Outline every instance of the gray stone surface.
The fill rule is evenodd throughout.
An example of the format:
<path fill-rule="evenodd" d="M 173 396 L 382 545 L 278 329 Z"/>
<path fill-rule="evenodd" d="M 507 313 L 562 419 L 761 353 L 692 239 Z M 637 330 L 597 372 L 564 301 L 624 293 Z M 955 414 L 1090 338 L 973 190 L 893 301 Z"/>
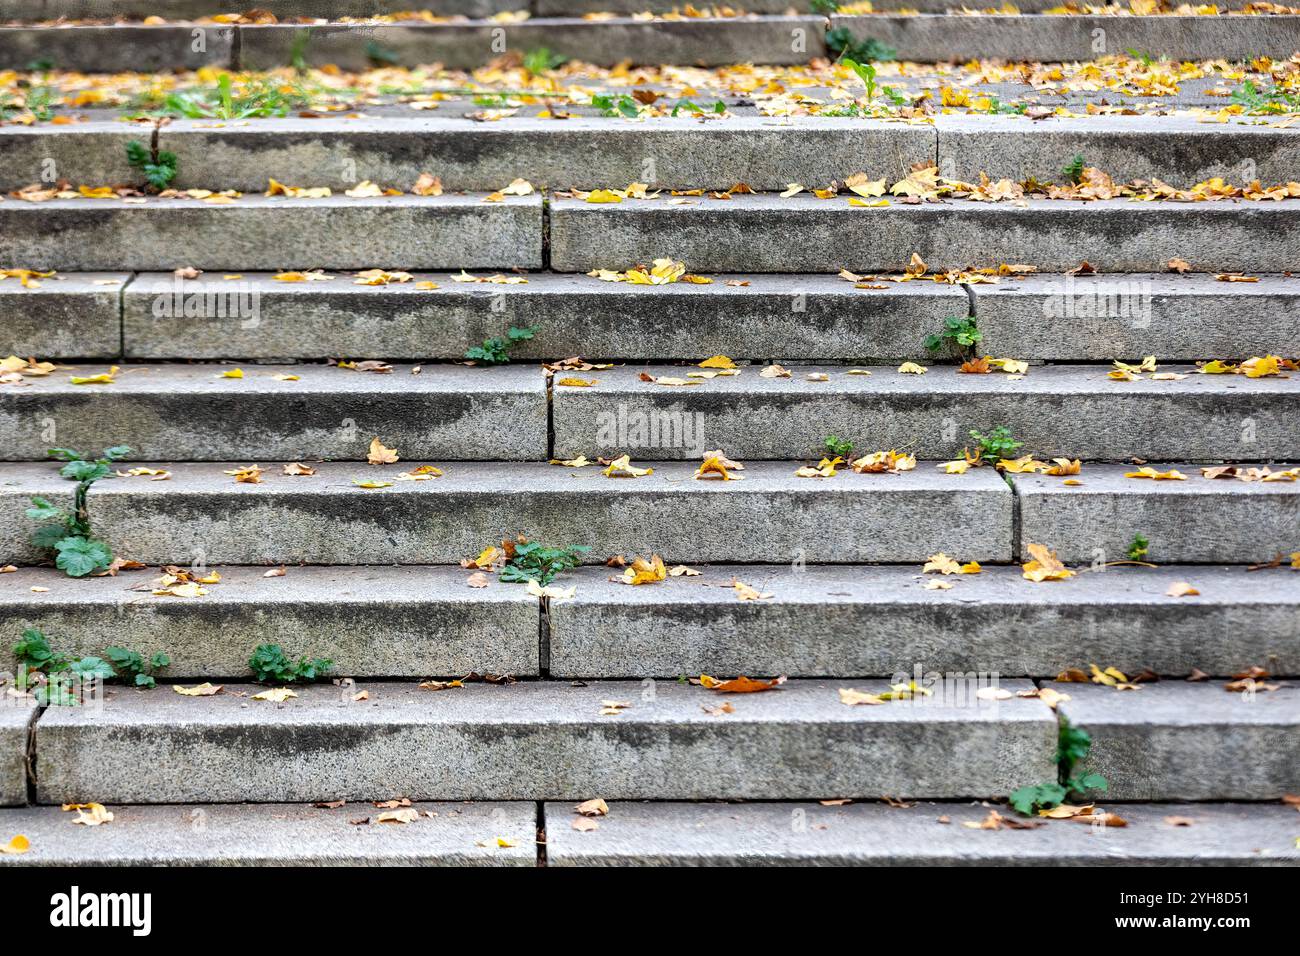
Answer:
<path fill-rule="evenodd" d="M 171 20 L 209 16 L 222 8 L 221 0 L 1 0 L 0 18 L 40 19 L 60 17 L 161 16 Z M 411 8 L 411 0 L 261 0 L 257 9 L 268 11 L 282 17 L 368 16 L 373 14 L 403 11 Z M 443 16 L 459 15 L 471 17 L 488 16 L 494 13 L 528 8 L 529 0 L 420 0 L 419 8 Z"/>
<path fill-rule="evenodd" d="M 25 695 L 20 697 L 12 694 L 12 675 L 6 672 L 0 672 L 0 806 L 20 805 L 27 802 L 27 760 L 29 729 L 37 713 L 37 708 L 34 698 Z"/>
<path fill-rule="evenodd" d="M 1052 62 L 1095 59 L 1100 54 L 1120 54 L 1132 48 L 1154 58 L 1167 57 L 1173 60 L 1248 60 L 1256 56 L 1289 57 L 1300 43 L 1300 18 L 1290 16 L 1072 16 L 998 15 L 976 17 L 885 15 L 832 17 L 833 27 L 846 27 L 860 38 L 871 37 L 896 49 L 899 59 L 927 62 L 963 61 L 973 59 Z M 1099 29 L 1102 48 L 1097 47 Z"/>
<path fill-rule="evenodd" d="M 1038 475 L 1014 475 L 1019 517 L 1019 548 L 1023 556 L 1028 542 L 1042 543 L 1056 551 L 1063 562 L 1082 562 L 1122 560 L 1136 532 L 1150 539 L 1149 560 L 1156 562 L 1263 563 L 1280 554 L 1300 550 L 1300 482 L 1248 482 L 1202 478 L 1199 466 L 1152 461 L 1149 465 L 1163 472 L 1172 467 L 1187 475 L 1187 480 L 1127 479 L 1124 474 L 1138 469 L 1133 465 L 1096 465 L 1084 467 L 1079 486 L 1064 486 L 1062 479 Z M 1274 472 L 1288 467 L 1286 463 L 1270 466 Z"/>
<path fill-rule="evenodd" d="M 1092 735 L 1091 756 L 1080 766 L 1080 772 L 1099 772 L 1107 778 L 1109 800 L 1272 800 L 1300 790 L 1300 692 L 1290 683 L 1275 691 L 1227 692 L 1222 683 L 1160 682 L 1129 692 L 1092 684 L 1052 685 L 1072 699 L 1057 706 L 1060 713 Z"/>
<path fill-rule="evenodd" d="M 328 282 L 283 283 L 262 274 L 246 273 L 241 288 L 257 294 L 261 319 L 255 327 L 216 318 L 185 319 L 183 335 L 152 312 L 157 290 L 169 291 L 175 279 L 169 274 L 139 275 L 124 296 L 125 354 L 134 358 L 321 358 L 340 355 L 413 359 L 461 359 L 466 344 L 502 334 L 508 326 L 538 326 L 538 335 L 511 350 L 518 360 L 580 355 L 590 359 L 701 359 L 717 353 L 790 362 L 824 359 L 900 358 L 913 355 L 921 340 L 949 315 L 966 315 L 970 302 L 963 289 L 931 283 L 892 284 L 881 290 L 860 290 L 834 276 L 715 276 L 712 285 L 681 283 L 652 287 L 605 282 L 582 275 L 536 274 L 517 285 L 456 283 L 445 273 L 418 273 L 417 281 L 435 281 L 437 290 L 417 290 L 414 282 L 377 287 L 359 286 L 343 276 Z M 217 276 L 185 283 L 185 289 L 221 291 L 230 285 Z M 1028 317 L 1025 334 L 1035 337 L 1041 321 Z M 1277 327 L 1293 327 L 1278 303 Z M 1009 348 L 1021 339 L 1017 329 L 1001 339 Z M 731 277 L 748 285 L 728 287 Z"/>
<path fill-rule="evenodd" d="M 310 686 L 282 705 L 236 696 L 261 690 L 255 686 L 230 686 L 218 697 L 191 698 L 164 691 L 120 691 L 100 708 L 49 708 L 36 725 L 38 803 L 57 803 L 93 795 L 102 802 L 275 801 L 383 798 L 400 794 L 416 799 L 569 799 L 814 798 L 829 796 L 992 797 L 1051 772 L 1057 720 L 1040 701 L 923 698 L 923 702 L 851 707 L 840 704 L 836 682 L 788 682 L 778 690 L 733 697 L 734 713 L 715 716 L 704 711 L 729 699 L 723 694 L 675 682 L 639 683 L 472 685 L 433 693 L 413 685 L 370 684 L 370 700 L 356 703 L 334 686 Z M 619 716 L 600 716 L 603 699 L 630 703 Z M 865 691 L 885 689 L 877 680 L 859 685 Z M 1006 682 L 1011 691 L 1027 688 L 1028 682 Z"/>
<path fill-rule="evenodd" d="M 158 571 L 122 572 L 118 577 L 71 579 L 51 569 L 23 569 L 0 576 L 0 611 L 9 623 L 0 669 L 13 669 L 8 639 L 28 627 L 39 627 L 61 653 L 102 656 L 108 646 L 125 646 L 147 657 L 161 650 L 173 661 L 158 677 L 169 680 L 249 678 L 248 656 L 259 643 L 279 643 L 293 659 L 325 657 L 335 661 L 334 675 L 345 677 L 458 677 L 473 672 L 527 676 L 539 673 L 538 601 L 521 586 L 493 583 L 485 589 L 467 587 L 468 570 L 426 567 L 288 568 L 283 577 L 265 578 L 266 567 L 219 567 L 220 583 L 206 586 L 207 595 L 196 600 L 153 595 L 148 586 Z"/>
<path fill-rule="evenodd" d="M 844 196 L 822 201 L 805 192 L 786 200 L 772 194 L 738 196 L 727 202 L 702 198 L 694 205 L 670 206 L 661 199 L 596 205 L 577 199 L 555 199 L 551 205 L 551 265 L 559 272 L 584 272 L 599 268 L 620 269 L 664 255 L 665 247 L 696 272 L 773 272 L 902 271 L 915 252 L 933 269 L 1013 263 L 1034 265 L 1043 270 L 1065 272 L 1086 259 L 1101 271 L 1160 271 L 1176 255 L 1198 270 L 1280 272 L 1295 269 L 1300 261 L 1300 204 L 1211 202 L 1194 204 L 1161 202 L 1034 200 L 1010 205 L 964 201 L 866 208 L 849 206 Z"/>
<path fill-rule="evenodd" d="M 350 188 L 348 175 L 409 188 L 424 170 L 438 174 L 447 190 L 496 190 L 520 176 L 538 187 L 621 188 L 633 181 L 646 182 L 653 189 L 687 188 L 728 189 L 741 181 L 758 190 L 784 190 L 790 181 L 824 184 L 862 170 L 900 180 L 916 162 L 934 162 L 936 134 L 931 127 L 855 119 L 794 117 L 777 122 L 768 117 L 742 116 L 707 122 L 685 115 L 635 123 L 623 119 L 579 116 L 560 122 L 520 115 L 503 122 L 476 122 L 462 114 L 480 109 L 468 101 L 446 104 L 433 114 L 271 119 L 236 125 L 180 120 L 163 129 L 162 144 L 181 158 L 177 186 L 264 191 L 268 176 L 290 184 Z M 108 169 L 87 181 L 109 181 L 123 173 L 120 147 L 69 157 L 60 169 Z M 69 127 L 56 127 L 24 138 L 58 149 Z M 37 178 L 24 163 L 10 172 L 19 187 Z M 67 140 L 91 141 L 101 148 L 100 138 L 74 134 Z"/>
<path fill-rule="evenodd" d="M 211 270 L 422 268 L 537 268 L 541 266 L 542 210 L 540 196 L 508 197 L 501 203 L 484 203 L 481 196 L 466 196 L 297 199 L 245 196 L 228 205 L 211 205 L 191 200 L 150 199 L 141 204 L 95 199 L 53 200 L 41 203 L 7 202 L 0 204 L 0 260 L 69 271 L 112 269 L 163 271 L 190 265 Z"/>
<path fill-rule="evenodd" d="M 7 191 L 21 188 L 33 183 L 49 183 L 52 179 L 66 179 L 72 183 L 94 185 L 143 181 L 126 163 L 126 144 L 135 139 L 148 145 L 151 131 L 148 126 L 134 126 L 111 118 L 87 119 L 68 125 L 55 126 L 42 122 L 31 126 L 5 124 L 0 139 L 0 187 Z"/>
<path fill-rule="evenodd" d="M 0 556 L 0 566 L 9 563 L 21 564 L 54 559 L 46 552 L 35 548 L 29 540 L 38 526 L 24 514 L 31 505 L 30 496 L 38 495 L 65 509 L 72 506 L 74 483 L 59 476 L 57 463 L 26 468 L 22 476 L 12 475 L 0 475 L 0 540 L 5 551 Z"/>
<path fill-rule="evenodd" d="M 1118 182 L 1157 178 L 1183 189 L 1216 175 L 1238 185 L 1256 180 L 1272 185 L 1292 180 L 1300 160 L 1300 131 L 1271 125 L 1257 117 L 1240 117 L 1228 123 L 1208 123 L 1192 115 L 1154 116 L 1099 115 L 1032 120 L 1026 117 L 953 114 L 936 116 L 939 170 L 943 176 L 976 183 L 981 172 L 993 179 L 1007 178 L 1019 182 L 1032 178 L 1045 182 L 1063 181 L 1062 167 L 1076 154 L 1083 155 L 1087 164 L 1105 171 Z"/>
<path fill-rule="evenodd" d="M 1067 360 L 1137 359 L 1154 353 L 1162 361 L 1244 358 L 1250 355 L 1288 355 L 1300 353 L 1300 329 L 1292 319 L 1300 307 L 1300 279 L 1263 275 L 1254 283 L 1222 283 L 1209 274 L 1132 274 L 1084 276 L 1032 275 L 1020 280 L 973 286 L 978 324 L 984 336 L 983 346 L 996 355 Z"/>
<path fill-rule="evenodd" d="M 833 807 L 802 803 L 751 804 L 615 802 L 595 830 L 580 833 L 572 829 L 572 804 L 550 802 L 545 806 L 548 866 L 875 866 L 898 865 L 925 866 L 1279 866 L 1300 864 L 1300 852 L 1294 848 L 1295 814 L 1290 807 L 1223 804 L 1146 804 L 1104 807 L 1129 821 L 1125 829 L 1095 828 L 1067 820 L 1049 820 L 1032 830 L 976 830 L 963 825 L 985 820 L 991 808 L 976 804 L 920 803 L 901 810 L 878 802 Z M 1171 816 L 1192 818 L 1191 826 L 1174 826 L 1165 821 Z M 1012 810 L 998 808 L 1004 816 L 1015 816 Z"/>
<path fill-rule="evenodd" d="M 113 73 L 130 71 L 149 72 L 166 71 L 174 68 L 195 69 L 205 66 L 226 67 L 231 66 L 235 27 L 211 25 L 196 28 L 178 25 L 150 26 L 127 25 L 36 27 L 0 27 L 0 69 L 24 70 L 30 63 L 47 60 L 60 70 Z M 198 38 L 193 34 L 195 29 L 202 31 Z"/>
<path fill-rule="evenodd" d="M 930 365 L 926 375 L 901 373 L 893 366 L 873 366 L 870 375 L 849 375 L 844 366 L 797 368 L 789 378 L 762 378 L 757 367 L 743 368 L 740 375 L 702 380 L 696 386 L 664 386 L 641 380 L 640 375 L 681 377 L 688 370 L 672 366 L 628 367 L 593 372 L 595 387 L 553 387 L 554 455 L 567 459 L 583 452 L 591 458 L 626 452 L 645 459 L 700 459 L 699 448 L 665 447 L 653 430 L 634 428 L 637 422 L 693 420 L 700 424 L 704 449 L 723 448 L 734 459 L 816 457 L 824 453 L 827 434 L 854 441 L 856 454 L 897 447 L 925 459 L 956 459 L 971 442 L 968 431 L 1002 423 L 1025 445 L 1020 452 L 1094 460 L 1121 460 L 1133 457 L 1219 460 L 1245 456 L 1268 459 L 1300 457 L 1300 378 L 1198 375 L 1194 366 L 1161 366 L 1189 376 L 1181 381 L 1118 382 L 1108 378 L 1109 365 L 1036 366 L 1018 380 L 1002 373 L 962 374 L 955 367 Z M 826 374 L 828 381 L 808 381 L 807 374 Z M 912 355 L 928 363 L 920 347 Z"/>
<path fill-rule="evenodd" d="M 1037 584 L 1023 580 L 1019 567 L 985 567 L 980 574 L 943 577 L 950 590 L 927 590 L 925 585 L 939 578 L 915 564 L 901 567 L 753 566 L 729 565 L 700 566 L 701 576 L 670 578 L 661 584 L 630 586 L 610 581 L 617 573 L 607 568 L 583 568 L 569 580 L 578 587 L 575 601 L 552 602 L 549 613 L 549 672 L 552 677 L 634 678 L 685 674 L 784 673 L 794 676 L 874 676 L 956 674 L 1053 677 L 1065 669 L 1099 662 L 1133 674 L 1146 670 L 1181 678 L 1195 669 L 1225 677 L 1257 663 L 1275 674 L 1300 674 L 1300 643 L 1295 640 L 1299 599 L 1292 571 L 1247 573 L 1242 567 L 1119 568 L 1079 575 L 1069 581 Z M 740 601 L 729 586 L 735 578 L 773 596 L 768 601 Z M 1191 581 L 1201 595 L 1173 599 L 1165 593 L 1175 581 Z"/>
<path fill-rule="evenodd" d="M 383 811 L 363 802 L 326 810 L 300 804 L 111 806 L 112 824 L 92 828 L 69 825 L 73 815 L 54 807 L 29 807 L 0 813 L 0 833 L 21 832 L 31 840 L 32 849 L 23 856 L 0 856 L 0 867 L 77 866 L 535 866 L 536 809 L 533 803 L 414 803 L 422 818 L 413 823 L 354 825 L 351 820 L 374 819 Z"/>
<path fill-rule="evenodd" d="M 507 51 L 526 52 L 543 46 L 559 55 L 597 65 L 612 66 L 622 62 L 715 66 L 735 63 L 802 64 L 825 54 L 824 18 L 812 16 L 768 17 L 641 21 L 624 18 L 600 21 L 576 19 L 535 19 L 503 25 L 484 21 L 430 25 L 332 25 L 312 27 L 303 57 L 311 64 L 334 64 L 344 69 L 364 69 L 370 66 L 374 43 L 404 67 L 437 62 L 450 69 L 479 68 Z M 239 63 L 243 69 L 266 69 L 288 65 L 295 34 L 302 28 L 289 25 L 240 27 Z"/>
<path fill-rule="evenodd" d="M 96 365 L 31 380 L 29 385 L 0 389 L 0 432 L 9 437 L 0 452 L 4 460 L 42 460 L 53 443 L 78 449 L 128 445 L 131 460 L 215 461 L 246 460 L 366 460 L 372 437 L 398 450 L 405 461 L 435 457 L 442 459 L 539 460 L 547 457 L 548 410 L 544 375 L 535 365 L 472 368 L 461 365 L 422 366 L 418 375 L 409 366 L 396 366 L 390 374 L 362 372 L 321 365 L 249 366 L 238 379 L 222 377 L 233 365 L 195 364 L 187 365 L 121 366 L 112 385 L 75 385 L 70 378 L 104 371 Z M 183 343 L 186 319 L 154 320 Z M 277 380 L 276 375 L 298 376 L 296 381 Z M 255 320 L 226 319 L 226 326 Z"/>
<path fill-rule="evenodd" d="M 121 353 L 121 294 L 131 276 L 126 273 L 79 273 L 36 280 L 38 288 L 26 288 L 15 278 L 0 282 L 0 351 L 29 358 L 110 358 Z"/>
<path fill-rule="evenodd" d="M 596 467 L 573 469 L 538 463 L 451 463 L 441 478 L 378 489 L 358 488 L 354 481 L 388 480 L 417 461 L 390 466 L 343 463 L 321 465 L 314 479 L 282 477 L 277 463 L 266 463 L 262 484 L 238 483 L 222 471 L 245 463 L 174 465 L 170 480 L 122 479 L 99 482 L 91 492 L 90 511 L 96 527 L 121 555 L 150 563 L 260 563 L 383 564 L 453 563 L 517 533 L 555 545 L 591 545 L 587 560 L 599 563 L 614 553 L 655 552 L 672 561 L 808 562 L 919 561 L 940 550 L 981 561 L 1006 561 L 1011 557 L 1012 495 L 1006 484 L 988 469 L 962 476 L 944 475 L 925 462 L 914 472 L 888 478 L 841 472 L 835 479 L 797 479 L 794 462 L 749 462 L 744 482 L 693 481 L 694 464 L 666 463 L 643 478 L 605 478 Z M 51 465 L 11 464 L 0 467 L 0 502 L 13 524 L 14 563 L 31 562 L 34 549 L 23 545 L 32 525 L 20 512 L 30 493 L 71 490 Z"/>

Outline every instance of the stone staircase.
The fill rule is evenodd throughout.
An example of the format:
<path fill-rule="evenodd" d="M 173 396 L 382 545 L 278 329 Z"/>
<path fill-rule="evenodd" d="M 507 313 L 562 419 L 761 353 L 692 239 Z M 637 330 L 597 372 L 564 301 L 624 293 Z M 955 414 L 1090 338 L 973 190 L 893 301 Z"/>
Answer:
<path fill-rule="evenodd" d="M 0 280 L 0 352 L 59 363 L 51 374 L 0 381 L 1 671 L 22 630 L 39 627 L 68 656 L 101 655 L 112 644 L 172 659 L 152 691 L 112 684 L 82 707 L 50 706 L 0 687 L 0 845 L 22 832 L 33 848 L 0 864 L 105 864 L 1296 864 L 1300 817 L 1279 799 L 1300 791 L 1300 481 L 1206 478 L 1201 470 L 1224 462 L 1282 473 L 1300 464 L 1300 373 L 1206 375 L 1197 363 L 1300 356 L 1300 199 L 909 199 L 812 192 L 861 171 L 890 185 L 929 165 L 949 180 L 1057 181 L 1075 153 L 1119 182 L 1283 184 L 1300 178 L 1300 130 L 1289 113 L 1212 114 L 1229 102 L 1204 83 L 1138 115 L 1100 115 L 1126 99 L 1108 88 L 1033 87 L 1040 119 L 939 106 L 941 85 L 1016 100 L 1008 83 L 900 64 L 899 90 L 936 90 L 929 112 L 775 116 L 724 71 L 649 74 L 644 83 L 724 102 L 726 116 L 605 116 L 585 105 L 593 92 L 637 89 L 616 70 L 554 75 L 553 96 L 578 83 L 570 120 L 538 118 L 548 100 L 518 96 L 518 114 L 485 122 L 457 73 L 433 113 L 411 111 L 408 94 L 361 95 L 365 106 L 274 118 L 172 119 L 157 140 L 180 158 L 176 188 L 244 194 L 94 198 L 95 187 L 131 181 L 125 146 L 149 135 L 63 74 L 66 121 L 0 124 L 0 269 L 56 270 L 49 278 Z M 452 71 L 482 66 L 492 29 L 506 30 L 506 50 L 548 49 L 592 63 L 796 64 L 764 82 L 825 91 L 848 74 L 824 62 L 826 28 L 845 27 L 917 59 L 1077 59 L 1104 54 L 1079 40 L 1097 27 L 1152 56 L 1285 60 L 1300 47 L 1297 16 L 963 16 L 936 1 L 916 15 L 815 16 L 776 1 L 745 4 L 754 17 L 638 19 L 643 2 L 535 0 L 529 19 L 482 20 L 525 2 L 429 3 L 448 23 L 314 26 L 309 61 L 362 70 L 371 41 Z M 206 24 L 206 53 L 188 55 L 191 25 L 20 24 L 0 28 L 0 69 L 47 56 L 65 70 L 284 67 L 300 24 Z M 51 446 L 132 451 L 87 497 L 93 527 L 123 559 L 220 573 L 200 597 L 151 594 L 155 569 L 69 579 L 31 542 L 30 497 L 70 507 L 75 487 L 45 455 Z M 1099 803 L 1128 826 L 1076 816 L 1013 832 L 996 822 L 1012 790 L 1055 778 L 1062 720 L 1093 738 L 1082 770 L 1108 779 Z M 460 563 L 517 536 L 591 550 L 545 597 Z M 248 654 L 263 642 L 334 662 L 336 680 L 302 685 L 285 702 L 256 701 Z M 208 0 L 123 3 L 0 2 L 0 18 L 210 16 Z M 1080 459 L 1075 476 L 944 465 L 1000 424 L 1039 459 Z M 913 469 L 804 478 L 832 435 L 917 458 Z M 983 354 L 1028 362 L 1020 373 L 961 374 L 956 354 L 922 347 L 950 316 L 976 320 Z M 710 281 L 641 285 L 586 276 L 668 257 Z M 697 572 L 629 587 L 606 559 L 656 555 Z M 537 328 L 500 367 L 463 364 L 466 349 L 513 326 Z M 408 4 L 267 2 L 277 18 L 363 16 Z M 1031 545 L 1045 545 L 1078 573 L 1066 580 L 1026 581 Z M 654 473 L 628 479 L 552 462 L 622 456 Z M 789 680 L 763 693 L 724 694 L 698 683 L 742 675 Z M 745 464 L 736 482 L 694 478 L 710 449 Z M 74 828 L 60 804 L 108 803 L 111 824 Z M 647 181 L 654 198 L 589 203 L 585 192 Z M 914 680 L 934 693 L 871 705 L 845 703 Z M 1092 663 L 1142 677 L 1135 690 L 1085 680 Z M 263 195 L 268 180 L 333 190 L 319 199 Z M 983 566 L 974 574 L 922 574 L 937 553 Z M 382 825 L 380 802 L 406 799 L 413 823 Z M 50 168 L 67 195 L 22 199 Z M 576 817 L 575 803 L 608 799 L 608 817 Z M 441 195 L 414 194 L 421 173 L 440 177 Z M 328 281 L 277 280 L 286 271 L 326 270 Z M 735 361 L 739 375 L 698 367 L 717 354 Z M 376 436 L 401 462 L 367 463 Z M 379 285 L 355 274 L 370 269 L 410 271 Z M 1148 539 L 1147 567 L 1127 558 L 1135 535 Z M 206 680 L 224 688 L 212 697 L 176 693 Z M 366 180 L 397 194 L 343 195 Z M 534 187 L 527 195 L 493 195 L 517 178 Z M 1159 370 L 1112 375 L 1154 354 Z M 1144 466 L 1185 480 L 1128 478 Z M 73 383 L 113 368 L 110 385 Z M 391 362 L 376 373 L 338 360 Z M 398 480 L 423 464 L 441 476 Z M 259 483 L 231 477 L 258 463 Z"/>

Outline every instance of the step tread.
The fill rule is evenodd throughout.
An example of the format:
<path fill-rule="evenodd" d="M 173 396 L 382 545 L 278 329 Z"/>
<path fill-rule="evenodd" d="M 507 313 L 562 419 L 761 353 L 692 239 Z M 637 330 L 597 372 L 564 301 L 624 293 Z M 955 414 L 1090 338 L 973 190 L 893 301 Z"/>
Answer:
<path fill-rule="evenodd" d="M 545 804 L 548 866 L 699 865 L 946 865 L 950 866 L 1133 865 L 1285 865 L 1300 862 L 1300 851 L 1295 848 L 1296 817 L 1292 807 L 1230 804 L 1107 804 L 1104 808 L 1129 822 L 1123 830 L 1098 829 L 1069 820 L 1045 820 L 1033 830 L 979 830 L 968 827 L 989 817 L 989 806 L 924 802 L 902 809 L 874 802 L 834 807 L 797 803 L 747 804 L 613 802 L 594 830 L 574 831 L 572 804 Z M 1168 817 L 1191 818 L 1191 826 L 1172 826 Z M 1011 809 L 997 808 L 1004 817 L 1017 817 Z"/>
<path fill-rule="evenodd" d="M 536 809 L 534 803 L 414 803 L 422 818 L 408 825 L 373 823 L 382 811 L 362 801 L 329 810 L 300 804 L 220 804 L 111 806 L 112 824 L 92 828 L 70 826 L 71 815 L 55 807 L 30 807 L 0 811 L 0 832 L 25 834 L 31 842 L 31 850 L 22 856 L 0 856 L 0 866 L 160 866 L 364 865 L 369 866 L 436 865 L 536 865 Z M 370 825 L 353 824 L 357 819 L 370 819 Z M 376 793 L 375 800 L 389 799 L 390 795 Z"/>

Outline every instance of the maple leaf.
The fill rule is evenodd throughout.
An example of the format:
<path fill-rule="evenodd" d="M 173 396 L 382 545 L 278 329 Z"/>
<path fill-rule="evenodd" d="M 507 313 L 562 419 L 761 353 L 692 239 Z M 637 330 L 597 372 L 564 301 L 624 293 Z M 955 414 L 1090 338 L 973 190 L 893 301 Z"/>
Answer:
<path fill-rule="evenodd" d="M 368 464 L 392 464 L 399 461 L 398 449 L 385 447 L 377 436 L 372 439 L 369 449 L 367 458 Z"/>

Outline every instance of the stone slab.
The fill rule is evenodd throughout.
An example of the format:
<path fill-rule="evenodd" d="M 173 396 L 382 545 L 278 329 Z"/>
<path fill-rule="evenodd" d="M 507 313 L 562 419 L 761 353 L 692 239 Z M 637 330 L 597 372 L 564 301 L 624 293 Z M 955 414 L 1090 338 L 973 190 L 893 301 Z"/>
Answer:
<path fill-rule="evenodd" d="M 9 694 L 12 689 L 12 675 L 5 673 L 0 675 L 0 714 L 0 806 L 12 806 L 26 804 L 28 795 L 28 777 L 27 762 L 29 730 L 37 714 L 35 699 L 29 696 L 16 697 Z"/>
<path fill-rule="evenodd" d="M 110 358 L 121 354 L 121 295 L 131 277 L 129 273 L 75 273 L 35 281 L 37 288 L 27 288 L 14 278 L 0 282 L 0 351 L 28 358 Z"/>

